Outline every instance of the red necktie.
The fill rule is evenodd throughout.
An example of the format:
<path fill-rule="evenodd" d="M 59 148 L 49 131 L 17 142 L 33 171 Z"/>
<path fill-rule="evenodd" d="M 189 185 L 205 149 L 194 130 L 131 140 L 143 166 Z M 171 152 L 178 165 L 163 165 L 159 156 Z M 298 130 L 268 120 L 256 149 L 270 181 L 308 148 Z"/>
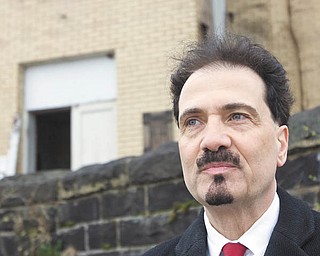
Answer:
<path fill-rule="evenodd" d="M 228 243 L 223 247 L 222 251 L 224 255 L 225 256 L 243 256 L 247 248 L 243 245 L 239 243 Z"/>

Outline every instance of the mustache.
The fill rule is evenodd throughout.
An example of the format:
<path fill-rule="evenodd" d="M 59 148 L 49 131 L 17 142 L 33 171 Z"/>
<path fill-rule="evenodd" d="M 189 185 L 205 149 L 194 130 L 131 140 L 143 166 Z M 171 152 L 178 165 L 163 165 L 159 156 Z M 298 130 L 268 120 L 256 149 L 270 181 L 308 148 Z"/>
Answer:
<path fill-rule="evenodd" d="M 240 155 L 233 152 L 224 148 L 219 148 L 219 150 L 214 152 L 215 151 L 208 150 L 204 151 L 203 155 L 199 158 L 196 160 L 196 164 L 199 169 L 203 167 L 207 164 L 214 162 L 224 162 L 231 163 L 237 167 L 240 167 Z"/>

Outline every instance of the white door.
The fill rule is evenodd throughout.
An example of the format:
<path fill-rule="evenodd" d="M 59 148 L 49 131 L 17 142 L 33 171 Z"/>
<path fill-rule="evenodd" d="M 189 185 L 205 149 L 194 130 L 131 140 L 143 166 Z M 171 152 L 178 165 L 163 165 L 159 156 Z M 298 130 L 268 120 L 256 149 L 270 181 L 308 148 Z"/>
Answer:
<path fill-rule="evenodd" d="M 74 171 L 84 166 L 92 164 L 108 162 L 108 161 L 116 159 L 117 155 L 117 132 L 116 105 L 116 101 L 111 101 L 105 102 L 79 105 L 79 106 L 72 107 L 71 116 L 71 160 L 72 170 Z"/>
<path fill-rule="evenodd" d="M 64 109 L 71 109 L 71 168 L 75 170 L 84 165 L 108 161 L 116 158 L 117 154 L 116 139 L 116 113 L 115 104 L 117 96 L 116 75 L 116 67 L 114 58 L 105 56 L 97 56 L 97 57 L 49 63 L 27 67 L 25 73 L 25 85 L 23 138 L 24 154 L 23 163 L 25 172 L 33 172 L 37 171 L 36 141 L 37 139 L 36 122 L 34 113 L 38 113 L 42 111 L 52 111 Z"/>

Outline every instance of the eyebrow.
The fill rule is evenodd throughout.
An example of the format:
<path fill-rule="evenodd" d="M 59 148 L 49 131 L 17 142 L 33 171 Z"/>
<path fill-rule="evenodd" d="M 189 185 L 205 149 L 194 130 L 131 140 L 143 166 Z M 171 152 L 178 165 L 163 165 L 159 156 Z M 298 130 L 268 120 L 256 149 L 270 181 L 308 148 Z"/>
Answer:
<path fill-rule="evenodd" d="M 178 126 L 179 124 L 179 127 L 182 121 L 183 120 L 188 116 L 192 115 L 193 114 L 198 114 L 204 112 L 199 108 L 191 108 L 187 109 L 183 112 L 179 118 Z"/>
<path fill-rule="evenodd" d="M 260 120 L 260 116 L 257 110 L 253 107 L 247 104 L 243 103 L 229 103 L 219 107 L 218 111 L 222 112 L 231 111 L 242 109 L 246 110 L 248 112 L 256 119 Z M 186 117 L 190 115 L 202 113 L 205 112 L 200 108 L 198 108 L 194 107 L 196 108 L 191 108 L 187 109 L 183 112 L 179 118 L 179 125 Z"/>
<path fill-rule="evenodd" d="M 257 118 L 261 117 L 260 116 L 257 110 L 253 107 L 247 104 L 243 103 L 230 103 L 225 105 L 220 108 L 223 111 L 230 111 L 234 110 L 243 109 L 249 112 L 253 117 Z"/>

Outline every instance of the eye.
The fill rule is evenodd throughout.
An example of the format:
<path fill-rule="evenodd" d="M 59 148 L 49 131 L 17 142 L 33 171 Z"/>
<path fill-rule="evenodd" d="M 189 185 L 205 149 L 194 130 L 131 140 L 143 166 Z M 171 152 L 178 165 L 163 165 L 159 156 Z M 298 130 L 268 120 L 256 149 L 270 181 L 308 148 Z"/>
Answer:
<path fill-rule="evenodd" d="M 190 119 L 186 121 L 186 126 L 193 126 L 201 124 L 200 123 L 200 121 L 196 119 Z"/>
<path fill-rule="evenodd" d="M 245 114 L 241 113 L 234 113 L 230 116 L 230 120 L 233 121 L 242 121 L 247 119 L 249 117 Z"/>

